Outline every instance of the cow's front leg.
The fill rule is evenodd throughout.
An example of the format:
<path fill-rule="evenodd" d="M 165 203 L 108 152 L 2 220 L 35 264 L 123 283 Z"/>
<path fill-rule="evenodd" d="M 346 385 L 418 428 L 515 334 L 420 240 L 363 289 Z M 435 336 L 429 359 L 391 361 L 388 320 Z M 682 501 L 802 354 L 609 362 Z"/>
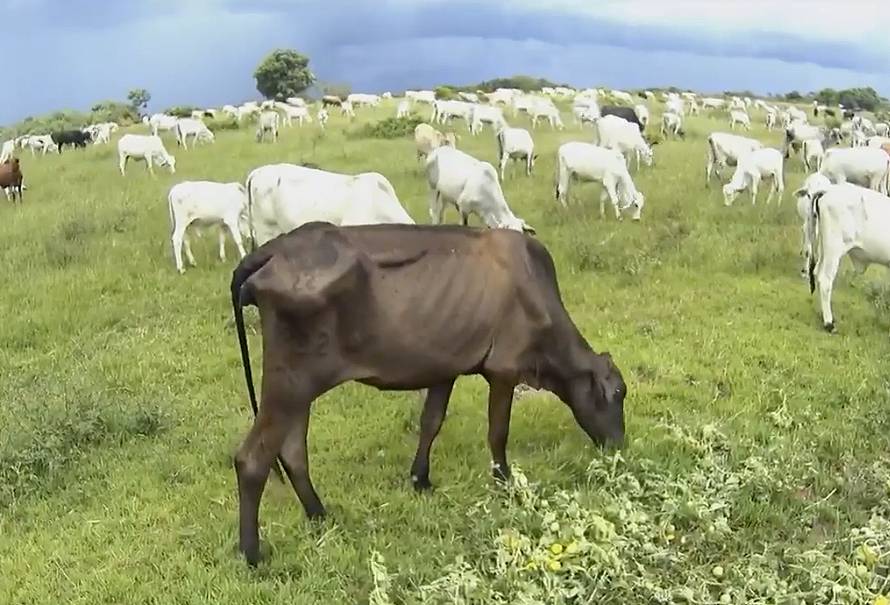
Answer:
<path fill-rule="evenodd" d="M 432 488 L 429 478 L 429 457 L 432 444 L 438 433 L 444 420 L 454 383 L 454 378 L 448 382 L 428 389 L 426 399 L 421 417 L 421 428 L 419 442 L 414 461 L 411 468 L 411 477 L 415 490 L 420 491 Z"/>

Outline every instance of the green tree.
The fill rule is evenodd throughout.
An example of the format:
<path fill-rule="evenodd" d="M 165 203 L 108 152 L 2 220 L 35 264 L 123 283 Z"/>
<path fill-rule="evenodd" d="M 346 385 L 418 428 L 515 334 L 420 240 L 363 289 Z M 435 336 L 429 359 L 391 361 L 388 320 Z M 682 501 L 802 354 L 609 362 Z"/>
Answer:
<path fill-rule="evenodd" d="M 127 98 L 133 108 L 138 112 L 144 111 L 146 109 L 151 97 L 150 93 L 145 88 L 140 88 L 129 91 Z"/>
<path fill-rule="evenodd" d="M 276 49 L 264 58 L 254 72 L 257 90 L 267 99 L 277 99 L 282 100 L 288 97 L 297 95 L 302 92 L 316 81 L 316 76 L 308 69 L 309 58 L 293 50 L 287 49 Z"/>

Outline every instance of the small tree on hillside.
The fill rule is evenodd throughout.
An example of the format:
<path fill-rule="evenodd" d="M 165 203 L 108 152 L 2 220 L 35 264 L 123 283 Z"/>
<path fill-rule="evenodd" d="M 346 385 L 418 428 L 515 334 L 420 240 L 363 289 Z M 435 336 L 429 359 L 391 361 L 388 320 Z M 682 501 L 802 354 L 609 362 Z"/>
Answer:
<path fill-rule="evenodd" d="M 141 113 L 146 109 L 151 97 L 150 93 L 145 88 L 140 88 L 129 91 L 127 98 L 133 108 L 137 113 Z"/>
<path fill-rule="evenodd" d="M 308 68 L 309 58 L 293 50 L 287 49 L 276 49 L 264 58 L 256 69 L 254 74 L 257 89 L 265 98 L 282 100 L 288 97 L 295 96 L 303 91 L 314 83 L 316 79 L 314 74 Z"/>

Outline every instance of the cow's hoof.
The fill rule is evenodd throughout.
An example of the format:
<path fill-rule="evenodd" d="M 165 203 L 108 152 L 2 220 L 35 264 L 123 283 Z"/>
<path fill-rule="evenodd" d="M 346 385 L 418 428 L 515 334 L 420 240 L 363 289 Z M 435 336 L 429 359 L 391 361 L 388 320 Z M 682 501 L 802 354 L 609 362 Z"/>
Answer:
<path fill-rule="evenodd" d="M 834 333 L 835 331 L 835 323 L 833 322 L 829 322 L 823 324 L 824 329 L 829 333 Z"/>
<path fill-rule="evenodd" d="M 429 492 L 433 487 L 428 477 L 419 477 L 415 475 L 412 475 L 412 484 L 416 492 L 420 493 Z"/>

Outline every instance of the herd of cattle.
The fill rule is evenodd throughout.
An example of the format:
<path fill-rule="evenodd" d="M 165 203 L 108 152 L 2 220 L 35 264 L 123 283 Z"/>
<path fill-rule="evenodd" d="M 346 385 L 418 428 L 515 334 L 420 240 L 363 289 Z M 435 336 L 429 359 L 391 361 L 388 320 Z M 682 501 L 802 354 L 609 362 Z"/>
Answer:
<path fill-rule="evenodd" d="M 600 182 L 600 215 L 608 199 L 616 216 L 640 220 L 645 201 L 631 175 L 654 163 L 649 107 L 662 102 L 661 136 L 684 137 L 685 115 L 726 110 L 729 129 L 751 128 L 751 114 L 761 113 L 767 130 L 781 124 L 785 135 L 782 150 L 731 132 L 712 132 L 707 138 L 706 186 L 730 166 L 735 170 L 722 189 L 727 207 L 745 190 L 755 204 L 761 181 L 772 182 L 767 201 L 783 197 L 785 164 L 795 155 L 810 173 L 795 194 L 802 225 L 805 276 L 820 293 L 824 327 L 835 328 L 829 299 L 840 261 L 847 254 L 860 271 L 872 263 L 890 265 L 890 127 L 851 112 L 813 104 L 813 118 L 841 114 L 844 120 L 837 129 L 810 123 L 807 112 L 747 98 L 700 98 L 693 93 L 639 93 L 641 104 L 625 91 L 575 90 L 559 87 L 530 94 L 503 88 L 488 94 L 459 92 L 459 99 L 438 100 L 432 91 L 408 91 L 396 104 L 397 118 L 429 105 L 429 122 L 417 125 L 413 142 L 427 182 L 431 226 L 416 226 L 387 178 L 380 173 L 340 174 L 309 165 L 271 164 L 253 169 L 243 182 L 184 181 L 171 187 L 168 196 L 174 262 L 179 273 L 196 263 L 189 244 L 189 227 L 219 226 L 219 256 L 224 261 L 227 232 L 242 258 L 231 280 L 232 301 L 248 392 L 256 420 L 235 458 L 240 508 L 240 547 L 250 564 L 259 560 L 258 510 L 265 480 L 278 459 L 309 516 L 325 514 L 309 476 L 306 439 L 311 401 L 348 379 L 383 389 L 427 390 L 411 477 L 416 489 L 429 489 L 429 453 L 444 418 L 454 382 L 461 375 L 480 374 L 489 382 L 489 440 L 495 477 L 510 477 L 506 448 L 513 391 L 519 383 L 552 391 L 569 407 L 580 427 L 597 443 L 622 443 L 627 386 L 609 354 L 594 352 L 569 317 L 560 297 L 553 258 L 533 236 L 535 229 L 511 210 L 502 188 L 510 160 L 523 162 L 525 175 L 532 175 L 537 155 L 532 131 L 508 125 L 507 117 L 527 113 L 533 130 L 543 120 L 552 130 L 565 127 L 555 98 L 571 99 L 574 123 L 593 126 L 593 141 L 564 142 L 556 152 L 555 200 L 565 207 L 573 180 Z M 158 113 L 143 120 L 151 134 L 125 133 L 116 142 L 122 176 L 130 159 L 175 170 L 176 162 L 160 136 L 169 131 L 182 149 L 216 140 L 203 118 L 225 114 L 238 122 L 255 118 L 257 142 L 278 141 L 279 126 L 312 122 L 313 112 L 301 98 L 196 111 L 185 119 Z M 118 126 L 108 122 L 78 130 L 20 137 L 2 144 L 0 186 L 20 201 L 23 179 L 15 148 L 30 149 L 32 154 L 109 143 Z M 261 318 L 264 364 L 262 406 L 255 397 L 243 314 L 243 306 L 257 305 Z M 458 135 L 436 129 L 460 119 L 472 137 L 488 126 L 496 136 L 498 168 L 457 148 Z M 357 107 L 378 105 L 392 95 L 353 94 L 345 99 L 325 96 L 313 114 L 323 129 L 333 108 L 353 119 Z M 447 206 L 456 208 L 464 226 L 474 214 L 490 229 L 475 230 L 441 226 Z M 250 239 L 254 250 L 247 254 L 243 239 Z"/>
<path fill-rule="evenodd" d="M 534 233 L 534 229 L 511 211 L 501 187 L 509 160 L 523 161 L 526 175 L 532 175 L 537 154 L 531 131 L 508 125 L 507 115 L 528 114 L 533 130 L 543 117 L 552 129 L 563 128 L 562 115 L 553 98 L 571 99 L 574 123 L 593 125 L 593 142 L 571 141 L 557 148 L 556 199 L 565 206 L 573 179 L 601 183 L 600 214 L 609 200 L 618 219 L 625 213 L 639 221 L 646 198 L 635 186 L 630 168 L 653 165 L 655 139 L 646 135 L 652 104 L 660 102 L 654 92 L 641 91 L 638 103 L 629 92 L 556 88 L 533 94 L 502 88 L 489 94 L 460 92 L 459 99 L 439 100 L 433 91 L 408 91 L 397 102 L 396 117 L 404 117 L 426 104 L 430 120 L 415 127 L 417 158 L 423 160 L 429 189 L 429 214 L 434 225 L 442 222 L 446 206 L 456 207 L 465 225 L 474 214 L 487 226 Z M 783 149 L 768 148 L 758 140 L 730 132 L 712 132 L 707 138 L 706 185 L 727 166 L 736 168 L 722 191 L 727 206 L 742 192 L 750 191 L 753 203 L 765 178 L 771 185 L 767 201 L 783 196 L 786 159 L 796 152 L 811 176 L 796 194 L 802 224 L 805 261 L 803 273 L 819 288 L 825 328 L 834 329 L 829 299 L 840 258 L 849 253 L 858 268 L 871 263 L 890 264 L 887 211 L 881 203 L 890 188 L 890 126 L 838 106 L 837 110 L 813 103 L 812 118 L 841 115 L 845 120 L 834 128 L 810 122 L 808 114 L 796 106 L 778 107 L 761 99 L 700 97 L 694 93 L 661 93 L 662 113 L 660 132 L 663 137 L 684 137 L 684 116 L 705 111 L 727 111 L 729 128 L 751 128 L 751 115 L 759 112 L 768 131 L 780 123 L 785 135 Z M 242 257 L 245 253 L 242 236 L 259 245 L 306 222 L 321 220 L 340 225 L 412 222 L 386 177 L 378 173 L 338 174 L 307 166 L 279 164 L 259 167 L 248 175 L 245 185 L 203 181 L 180 183 L 169 194 L 176 268 L 183 273 L 182 251 L 193 264 L 187 232 L 189 224 L 218 224 L 229 232 Z M 124 133 L 117 141 L 119 169 L 124 176 L 129 159 L 144 161 L 151 174 L 156 163 L 175 173 L 176 159 L 166 148 L 160 134 L 170 132 L 183 150 L 200 143 L 212 144 L 216 138 L 203 119 L 226 115 L 239 122 L 255 118 L 257 141 L 277 140 L 280 126 L 318 121 L 323 128 L 333 107 L 351 119 L 361 106 L 376 106 L 393 96 L 355 93 L 344 99 L 325 95 L 314 112 L 301 97 L 196 111 L 186 119 L 158 113 L 143 119 L 151 134 Z M 24 183 L 16 148 L 30 149 L 33 154 L 109 143 L 119 125 L 101 122 L 79 130 L 20 136 L 0 146 L 0 184 L 8 197 L 21 199 Z M 462 120 L 471 136 L 488 127 L 495 133 L 499 169 L 458 149 L 455 132 L 440 132 L 436 127 Z M 835 221 L 837 199 L 850 199 L 857 210 Z M 220 257 L 224 258 L 224 235 L 220 232 Z"/>

